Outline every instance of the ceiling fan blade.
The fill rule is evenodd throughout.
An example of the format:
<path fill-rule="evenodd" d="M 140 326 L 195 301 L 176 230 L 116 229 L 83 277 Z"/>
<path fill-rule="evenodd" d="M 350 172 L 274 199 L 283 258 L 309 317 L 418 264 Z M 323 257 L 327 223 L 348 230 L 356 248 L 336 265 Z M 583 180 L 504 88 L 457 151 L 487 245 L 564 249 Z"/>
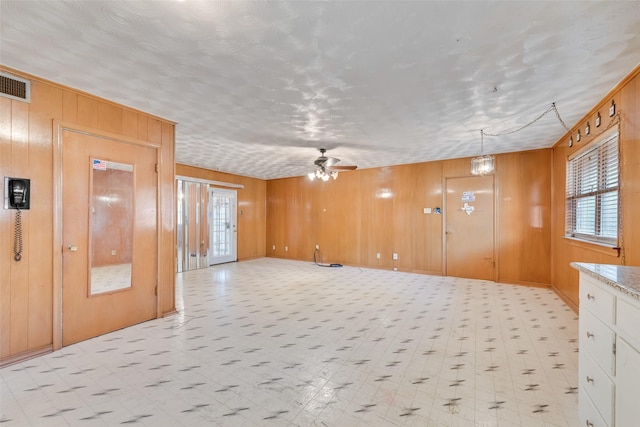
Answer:
<path fill-rule="evenodd" d="M 335 164 L 341 161 L 339 160 L 341 159 L 330 157 L 329 156 L 326 160 L 325 162 L 324 160 L 323 166 L 328 167 L 330 167 Z"/>
<path fill-rule="evenodd" d="M 357 166 L 353 165 L 348 165 L 350 166 L 334 166 L 330 167 L 331 170 L 338 171 L 349 171 L 357 169 Z"/>

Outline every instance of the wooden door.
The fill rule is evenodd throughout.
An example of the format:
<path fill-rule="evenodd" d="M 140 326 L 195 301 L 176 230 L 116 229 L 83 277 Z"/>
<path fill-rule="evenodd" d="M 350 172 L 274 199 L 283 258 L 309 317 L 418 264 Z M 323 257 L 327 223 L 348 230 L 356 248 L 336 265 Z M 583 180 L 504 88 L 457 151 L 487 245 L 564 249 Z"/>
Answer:
<path fill-rule="evenodd" d="M 157 303 L 156 289 L 157 277 L 157 176 L 156 170 L 157 148 L 137 145 L 65 130 L 62 141 L 62 192 L 63 250 L 62 343 L 67 345 L 145 321 L 156 317 Z"/>
<path fill-rule="evenodd" d="M 446 262 L 446 275 L 450 276 L 489 280 L 495 280 L 494 243 L 494 184 L 493 175 L 488 176 L 453 178 L 446 179 L 446 205 L 445 210 L 446 224 L 445 228 Z"/>

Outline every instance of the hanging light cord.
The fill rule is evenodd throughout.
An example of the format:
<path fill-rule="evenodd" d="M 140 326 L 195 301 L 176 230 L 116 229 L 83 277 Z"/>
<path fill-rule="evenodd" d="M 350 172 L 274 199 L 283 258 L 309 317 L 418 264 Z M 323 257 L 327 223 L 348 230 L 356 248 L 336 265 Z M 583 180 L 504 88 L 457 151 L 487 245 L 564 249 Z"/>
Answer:
<path fill-rule="evenodd" d="M 484 135 L 494 137 L 510 135 L 521 131 L 534 124 L 540 120 L 551 111 L 555 111 L 554 112 L 558 120 L 565 129 L 570 132 L 570 130 L 565 123 L 561 117 L 556 106 L 555 102 L 553 102 L 550 107 L 536 118 L 530 122 L 514 130 L 506 132 L 500 133 L 495 134 L 485 133 L 481 130 Z"/>
<path fill-rule="evenodd" d="M 493 134 L 484 132 L 485 131 L 481 130 L 481 137 L 484 136 L 496 137 L 510 135 L 518 132 L 536 123 L 546 115 L 552 111 L 554 112 L 559 122 L 563 127 L 571 136 L 575 135 L 573 131 L 568 127 L 560 115 L 560 114 L 554 101 L 549 108 L 536 118 L 530 122 L 519 128 L 506 132 Z M 607 126 L 599 133 L 593 134 L 594 138 L 611 128 L 614 124 L 620 120 L 620 111 L 617 111 L 611 118 L 611 120 Z"/>
<path fill-rule="evenodd" d="M 562 125 L 564 127 L 566 131 L 571 132 L 570 128 L 567 126 L 561 117 L 556 107 L 555 103 L 556 102 L 552 103 L 552 107 L 555 113 L 557 118 Z"/>

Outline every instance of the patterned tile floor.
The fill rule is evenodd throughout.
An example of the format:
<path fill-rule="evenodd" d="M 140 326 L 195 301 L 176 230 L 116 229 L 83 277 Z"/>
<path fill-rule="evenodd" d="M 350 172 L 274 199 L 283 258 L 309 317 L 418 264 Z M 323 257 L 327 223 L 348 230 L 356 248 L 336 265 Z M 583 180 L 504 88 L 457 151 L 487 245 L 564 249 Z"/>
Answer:
<path fill-rule="evenodd" d="M 347 267 L 322 268 L 309 263 L 265 258 L 178 274 L 177 288 L 179 314 L 138 325 L 71 346 L 54 353 L 1 369 L 1 426 L 105 426 L 127 424 L 150 426 L 507 426 L 577 426 L 577 316 L 549 290 L 474 280 Z"/>

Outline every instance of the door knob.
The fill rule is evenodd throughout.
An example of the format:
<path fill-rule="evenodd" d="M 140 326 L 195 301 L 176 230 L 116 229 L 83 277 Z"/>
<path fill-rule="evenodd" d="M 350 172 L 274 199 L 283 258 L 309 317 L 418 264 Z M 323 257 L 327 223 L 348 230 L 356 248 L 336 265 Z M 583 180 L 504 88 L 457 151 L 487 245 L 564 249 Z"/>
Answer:
<path fill-rule="evenodd" d="M 71 252 L 75 252 L 79 249 L 78 248 L 76 245 L 69 245 L 68 248 L 69 251 Z"/>

